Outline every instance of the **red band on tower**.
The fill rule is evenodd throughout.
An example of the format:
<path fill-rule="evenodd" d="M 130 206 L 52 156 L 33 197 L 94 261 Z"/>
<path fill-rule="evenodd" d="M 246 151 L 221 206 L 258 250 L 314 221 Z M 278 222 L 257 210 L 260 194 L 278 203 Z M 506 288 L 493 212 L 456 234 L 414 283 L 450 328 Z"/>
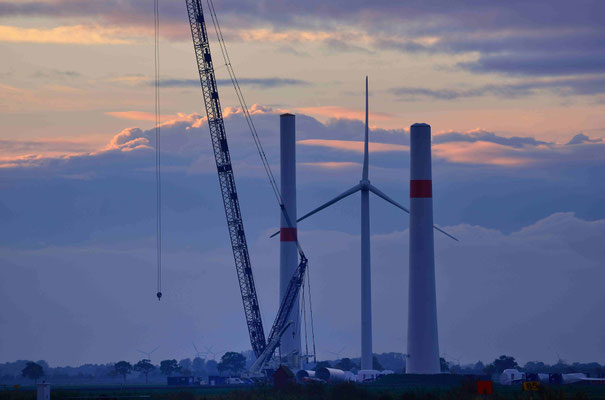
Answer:
<path fill-rule="evenodd" d="M 280 228 L 280 241 L 287 241 L 285 242 L 293 241 L 297 241 L 297 229 L 295 228 Z"/>
<path fill-rule="evenodd" d="M 410 180 L 410 198 L 432 198 L 432 180 Z"/>

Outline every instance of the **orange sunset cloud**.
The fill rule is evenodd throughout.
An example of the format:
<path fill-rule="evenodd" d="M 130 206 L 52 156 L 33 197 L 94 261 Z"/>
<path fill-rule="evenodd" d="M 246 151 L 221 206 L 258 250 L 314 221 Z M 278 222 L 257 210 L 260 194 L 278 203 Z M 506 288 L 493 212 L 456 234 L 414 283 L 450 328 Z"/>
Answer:
<path fill-rule="evenodd" d="M 517 166 L 526 164 L 531 161 L 527 156 L 523 157 L 524 150 L 498 144 L 494 143 L 478 141 L 479 142 L 457 142 L 445 143 L 433 145 L 433 152 L 436 157 L 444 159 L 450 162 L 473 164 L 481 164 L 505 166 Z"/>
<path fill-rule="evenodd" d="M 326 147 L 338 150 L 353 151 L 363 153 L 363 141 L 357 141 L 333 140 L 317 139 L 307 139 L 296 142 L 305 146 L 313 146 Z M 378 143 L 369 143 L 369 152 L 386 152 L 409 151 L 409 146 L 396 144 Z"/>

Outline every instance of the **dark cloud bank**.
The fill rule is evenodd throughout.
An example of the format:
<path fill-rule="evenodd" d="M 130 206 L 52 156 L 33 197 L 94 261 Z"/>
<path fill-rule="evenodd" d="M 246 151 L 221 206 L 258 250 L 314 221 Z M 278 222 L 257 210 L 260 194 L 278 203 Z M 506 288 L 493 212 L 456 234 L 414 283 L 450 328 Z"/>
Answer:
<path fill-rule="evenodd" d="M 134 128 L 123 131 L 104 150 L 65 157 L 31 157 L 3 161 L 0 171 L 0 352 L 2 360 L 47 359 L 52 365 L 138 358 L 137 348 L 161 347 L 156 357 L 191 357 L 191 340 L 227 350 L 244 350 L 248 343 L 206 128 L 196 115 L 187 120 L 163 126 L 163 159 L 165 299 L 158 303 L 154 296 L 155 201 L 153 132 Z M 493 146 L 532 162 L 517 167 L 454 162 L 434 157 L 435 219 L 462 240 L 458 243 L 436 236 L 439 321 L 442 351 L 466 362 L 488 361 L 505 352 L 523 361 L 537 359 L 553 362 L 558 354 L 569 360 L 605 362 L 604 320 L 598 316 L 605 300 L 601 285 L 605 278 L 603 244 L 605 238 L 603 142 L 578 133 L 568 144 L 554 144 L 527 137 L 506 138 L 486 131 L 444 133 L 435 137 L 435 146 Z M 311 264 L 317 341 L 321 358 L 345 345 L 349 356 L 357 355 L 359 337 L 358 198 L 352 198 L 300 226 L 301 237 Z M 278 224 L 278 212 L 240 114 L 231 114 L 226 120 L 256 279 L 267 325 L 277 309 L 277 242 L 266 237 Z M 375 351 L 404 351 L 407 298 L 407 216 L 375 198 L 372 207 Z M 312 146 L 298 146 L 299 211 L 305 211 L 359 180 L 360 169 L 356 164 L 342 169 L 325 169 L 306 164 L 325 161 L 359 163 L 360 153 Z M 372 182 L 406 205 L 409 156 L 405 151 L 370 154 Z M 305 115 L 297 116 L 298 140 L 315 139 L 360 140 L 363 129 L 359 121 L 335 120 L 325 125 Z M 255 119 L 272 165 L 278 164 L 278 113 L 257 108 Z M 372 141 L 404 145 L 409 141 L 404 131 L 373 130 Z"/>
<path fill-rule="evenodd" d="M 479 55 L 475 61 L 460 63 L 459 67 L 472 71 L 536 77 L 541 76 L 570 76 L 588 74 L 602 74 L 605 56 L 602 28 L 605 24 L 605 3 L 598 0 L 584 0 L 571 2 L 566 0 L 510 1 L 505 4 L 499 1 L 471 0 L 462 4 L 445 0 L 395 2 L 386 0 L 373 2 L 336 0 L 307 2 L 281 1 L 226 0 L 217 3 L 217 11 L 227 26 L 236 26 L 243 29 L 269 26 L 276 30 L 302 29 L 338 32 L 344 25 L 366 33 L 373 38 L 372 49 L 391 49 L 397 51 L 459 54 L 470 53 Z M 60 0 L 55 2 L 25 1 L 0 3 L 0 16 L 47 16 L 130 26 L 134 24 L 147 26 L 152 17 L 152 8 L 145 0 L 105 1 Z M 167 35 L 187 40 L 184 5 L 177 2 L 167 2 L 162 5 L 161 12 Z M 337 51 L 369 51 L 357 43 L 355 36 L 348 39 L 326 38 L 326 46 Z M 429 44 L 414 39 L 432 37 L 439 39 Z"/>

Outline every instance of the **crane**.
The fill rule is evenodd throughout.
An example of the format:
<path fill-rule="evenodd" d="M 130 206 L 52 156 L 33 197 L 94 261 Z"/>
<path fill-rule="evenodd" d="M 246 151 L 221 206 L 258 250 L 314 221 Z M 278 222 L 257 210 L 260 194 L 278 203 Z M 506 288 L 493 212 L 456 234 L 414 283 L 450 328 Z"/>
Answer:
<path fill-rule="evenodd" d="M 291 322 L 288 318 L 300 291 L 307 267 L 308 261 L 299 245 L 300 262 L 289 283 L 286 294 L 283 298 L 267 341 L 265 337 L 244 228 L 222 113 L 202 5 L 200 0 L 186 0 L 188 14 L 204 102 L 227 222 L 247 326 L 253 351 L 257 357 L 253 370 L 258 371 L 270 360 L 279 344 L 279 340 Z M 270 180 L 274 181 L 255 130 L 253 135 Z M 281 210 L 288 222 L 289 219 L 278 192 L 276 192 Z M 230 73 L 239 98 L 241 93 L 231 69 Z M 217 29 L 213 7 L 209 3 L 211 15 Z M 240 101 L 246 114 L 245 102 L 240 96 Z M 225 57 L 225 48 L 221 47 Z M 229 69 L 230 64 L 225 60 Z M 219 45 L 222 39 L 220 34 Z"/>

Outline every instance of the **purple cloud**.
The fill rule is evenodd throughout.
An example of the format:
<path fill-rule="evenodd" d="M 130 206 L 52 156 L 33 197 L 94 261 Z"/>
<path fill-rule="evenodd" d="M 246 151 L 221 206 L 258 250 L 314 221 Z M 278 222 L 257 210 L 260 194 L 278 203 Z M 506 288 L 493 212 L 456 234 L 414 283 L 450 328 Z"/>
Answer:
<path fill-rule="evenodd" d="M 582 76 L 570 78 L 562 78 L 546 80 L 525 80 L 517 83 L 505 84 L 494 84 L 479 86 L 474 88 L 456 89 L 451 88 L 431 89 L 405 86 L 392 88 L 388 91 L 402 101 L 414 101 L 419 99 L 456 100 L 454 99 L 491 96 L 511 99 L 536 95 L 543 91 L 551 92 L 561 96 L 593 96 L 605 93 L 605 76 Z"/>
<path fill-rule="evenodd" d="M 286 78 L 275 78 L 239 78 L 238 81 L 240 85 L 266 89 L 288 86 L 308 86 L 312 84 L 305 80 Z M 162 87 L 170 87 L 177 88 L 190 87 L 199 88 L 200 84 L 199 79 L 189 79 L 163 78 L 160 83 Z M 220 85 L 230 85 L 233 83 L 228 79 L 217 79 L 217 83 Z M 155 83 L 150 81 L 149 80 L 148 85 L 152 85 Z"/>
<path fill-rule="evenodd" d="M 391 49 L 408 52 L 421 51 L 436 53 L 479 53 L 478 60 L 458 65 L 471 71 L 533 76 L 559 76 L 602 72 L 605 47 L 602 38 L 602 28 L 605 24 L 605 3 L 597 0 L 565 1 L 509 1 L 504 8 L 499 1 L 468 0 L 461 4 L 445 0 L 423 1 L 418 0 L 402 2 L 382 1 L 371 2 L 334 0 L 329 2 L 314 0 L 308 2 L 280 1 L 259 2 L 250 0 L 227 0 L 217 3 L 217 10 L 226 27 L 236 27 L 230 30 L 269 27 L 279 32 L 291 29 L 316 30 L 320 25 L 322 30 L 336 33 L 346 26 L 364 34 L 373 42 L 360 47 L 356 37 L 326 38 L 324 45 L 333 50 L 344 51 L 364 51 L 382 49 Z M 60 18 L 77 18 L 109 24 L 148 27 L 152 18 L 152 9 L 147 1 L 139 0 L 93 2 L 77 0 L 60 0 L 55 2 L 23 1 L 4 2 L 0 4 L 0 16 L 46 16 Z M 184 5 L 172 2 L 161 4 L 161 13 L 166 35 L 183 40 L 188 38 Z M 438 39 L 430 45 L 416 39 L 432 37 Z"/>

